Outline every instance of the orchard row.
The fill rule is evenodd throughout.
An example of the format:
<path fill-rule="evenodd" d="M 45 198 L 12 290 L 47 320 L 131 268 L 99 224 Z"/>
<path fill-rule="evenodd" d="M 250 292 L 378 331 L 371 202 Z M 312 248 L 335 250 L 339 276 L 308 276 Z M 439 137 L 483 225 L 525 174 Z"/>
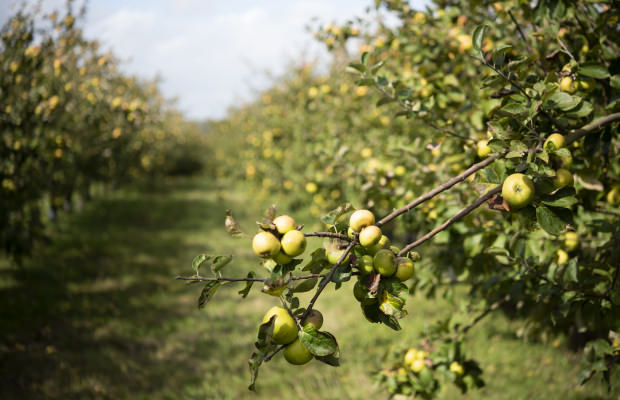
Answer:
<path fill-rule="evenodd" d="M 58 210 L 71 208 L 77 196 L 84 202 L 90 198 L 93 184 L 114 186 L 140 178 L 161 176 L 170 173 L 192 173 L 201 167 L 203 155 L 197 156 L 204 141 L 197 126 L 187 123 L 160 94 L 154 82 L 145 82 L 121 72 L 113 54 L 101 52 L 99 43 L 85 38 L 75 16 L 69 11 L 63 16 L 55 12 L 45 16 L 28 12 L 25 8 L 12 16 L 1 29 L 0 60 L 0 192 L 0 246 L 18 261 L 29 252 L 36 238 L 43 234 L 43 223 L 48 217 L 55 218 Z"/>

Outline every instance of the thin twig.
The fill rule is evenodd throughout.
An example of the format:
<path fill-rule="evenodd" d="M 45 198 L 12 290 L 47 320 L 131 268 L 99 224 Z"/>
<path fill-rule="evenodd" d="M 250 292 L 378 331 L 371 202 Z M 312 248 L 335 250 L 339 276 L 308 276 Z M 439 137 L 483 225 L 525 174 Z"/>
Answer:
<path fill-rule="evenodd" d="M 309 237 L 324 237 L 335 238 L 348 241 L 354 240 L 353 239 L 345 235 L 337 233 L 327 232 L 312 232 L 310 233 L 304 233 L 304 236 Z"/>
<path fill-rule="evenodd" d="M 284 349 L 287 345 L 281 345 L 272 353 L 268 356 L 263 359 L 263 362 L 267 362 L 271 360 L 277 353 Z"/>
<path fill-rule="evenodd" d="M 394 211 L 380 220 L 376 225 L 381 226 L 392 220 L 402 214 L 407 212 L 422 203 L 434 197 L 440 193 L 465 180 L 469 176 L 481 169 L 492 163 L 496 160 L 503 157 L 509 151 L 505 151 L 491 156 L 480 162 L 473 165 L 462 173 L 419 197 L 410 203 Z"/>
<path fill-rule="evenodd" d="M 331 269 L 325 278 L 321 282 L 316 292 L 309 303 L 308 306 L 303 314 L 300 318 L 302 321 L 308 316 L 320 294 L 331 280 L 336 270 L 342 263 L 346 258 L 356 243 L 356 241 L 351 241 L 337 262 Z"/>
<path fill-rule="evenodd" d="M 499 308 L 506 300 L 500 300 L 493 303 L 486 308 L 471 322 L 458 330 L 457 334 L 465 334 L 473 327 L 492 312 Z"/>
<path fill-rule="evenodd" d="M 502 185 L 498 185 L 480 197 L 473 203 L 460 211 L 442 224 L 419 239 L 405 246 L 397 255 L 401 256 L 428 240 L 451 225 L 459 220 L 464 216 L 468 214 L 481 205 L 496 194 L 500 192 Z"/>
<path fill-rule="evenodd" d="M 501 77 L 516 88 L 529 100 L 531 100 L 531 98 L 523 88 L 513 80 L 502 72 L 501 70 L 497 69 L 494 65 L 490 64 L 483 56 L 481 59 L 482 63 L 497 73 Z"/>
<path fill-rule="evenodd" d="M 515 25 L 518 31 L 518 32 L 529 51 L 532 56 L 536 57 L 537 64 L 538 64 L 541 69 L 545 72 L 546 72 L 546 70 L 540 58 L 535 56 L 536 55 L 532 47 L 526 37 L 520 25 L 514 16 L 511 10 L 508 10 L 507 12 Z"/>

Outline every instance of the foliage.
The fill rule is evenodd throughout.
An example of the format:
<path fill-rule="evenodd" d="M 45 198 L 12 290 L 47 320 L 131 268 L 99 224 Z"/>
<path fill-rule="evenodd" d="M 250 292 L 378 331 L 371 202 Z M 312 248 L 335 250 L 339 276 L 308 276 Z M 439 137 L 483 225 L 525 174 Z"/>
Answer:
<path fill-rule="evenodd" d="M 558 332 L 568 335 L 574 348 L 584 348 L 584 371 L 579 380 L 582 384 L 599 371 L 608 383 L 617 359 L 615 350 L 620 308 L 618 301 L 620 214 L 614 191 L 620 179 L 619 103 L 620 43 L 617 8 L 606 2 L 437 1 L 435 7 L 418 12 L 401 0 L 377 1 L 375 5 L 397 19 L 374 27 L 361 20 L 318 28 L 316 35 L 335 54 L 332 68 L 326 76 L 316 76 L 309 64 L 295 68 L 274 87 L 262 93 L 260 101 L 233 109 L 227 119 L 211 127 L 221 174 L 250 181 L 261 200 L 276 192 L 285 192 L 289 208 L 309 207 L 315 217 L 347 200 L 385 217 L 380 226 L 395 242 L 410 242 L 405 248 L 393 250 L 400 255 L 426 242 L 409 290 L 433 297 L 439 292 L 452 299 L 455 285 L 467 287 L 467 296 L 454 298 L 464 312 L 443 318 L 422 338 L 429 353 L 426 370 L 401 373 L 401 363 L 378 374 L 392 393 L 433 397 L 439 389 L 435 374 L 444 375 L 464 390 L 481 386 L 481 370 L 475 362 L 440 349 L 462 349 L 467 331 L 492 311 L 499 310 L 523 323 L 516 334 L 524 339 L 544 341 Z M 520 203 L 498 195 L 507 176 L 523 173 L 533 184 L 535 195 Z M 398 323 L 387 323 L 385 316 L 396 315 L 386 306 L 377 314 L 365 312 L 363 302 L 374 297 L 378 287 L 369 279 L 356 293 L 367 318 L 398 328 Z M 337 210 L 323 218 L 329 233 L 348 235 L 346 221 Z M 322 250 L 313 253 L 308 269 L 317 274 L 324 269 Z M 347 53 L 351 39 L 364 41 L 358 57 L 350 58 Z M 565 138 L 564 146 L 545 140 L 554 132 Z M 559 169 L 570 171 L 568 181 L 559 184 Z M 476 155 L 478 141 L 492 150 Z M 328 276 L 338 288 L 343 283 L 335 279 L 338 266 Z M 242 153 L 243 169 L 232 156 L 232 151 Z M 360 268 L 356 261 L 364 255 L 353 251 L 351 265 Z M 505 187 L 502 194 L 518 193 L 522 188 Z M 290 281 L 279 281 L 282 291 L 290 287 Z M 223 138 L 235 145 L 234 149 L 221 142 Z"/>

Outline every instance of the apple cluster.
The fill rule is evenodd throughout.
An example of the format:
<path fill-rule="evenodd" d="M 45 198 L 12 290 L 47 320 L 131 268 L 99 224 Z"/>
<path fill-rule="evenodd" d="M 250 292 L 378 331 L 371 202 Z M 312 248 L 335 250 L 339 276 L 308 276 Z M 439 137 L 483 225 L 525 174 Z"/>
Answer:
<path fill-rule="evenodd" d="M 384 278 L 393 277 L 402 282 L 411 278 L 414 274 L 414 263 L 410 258 L 397 256 L 399 249 L 391 244 L 390 239 L 382 233 L 381 229 L 375 225 L 375 216 L 370 210 L 356 210 L 349 218 L 348 236 L 359 241 L 359 245 L 355 247 L 354 252 L 356 256 L 352 266 L 359 271 L 359 279 L 354 286 L 353 292 L 356 299 L 364 304 L 376 302 L 377 298 L 370 298 L 366 296 L 368 289 L 364 286 L 364 282 L 371 273 L 377 274 Z M 338 242 L 331 242 L 326 249 L 326 254 L 329 262 L 334 265 L 342 256 L 345 251 Z M 348 255 L 344 262 L 349 262 Z"/>
<path fill-rule="evenodd" d="M 555 168 L 555 175 L 551 179 L 554 191 L 567 187 L 573 186 L 574 182 L 573 174 L 568 170 L 572 167 L 573 159 L 571 153 L 565 149 L 566 142 L 564 136 L 559 133 L 552 133 L 545 141 L 543 146 L 544 150 L 552 154 L 552 161 Z M 518 210 L 528 205 L 533 201 L 535 193 L 534 183 L 531 178 L 524 174 L 520 173 L 514 173 L 505 179 L 502 186 L 502 196 L 509 206 L 511 210 Z M 561 149 L 566 150 L 559 154 L 554 153 Z"/>
<path fill-rule="evenodd" d="M 291 262 L 293 258 L 299 256 L 305 251 L 306 245 L 306 239 L 303 233 L 299 230 L 293 218 L 287 215 L 280 215 L 273 220 L 269 228 L 261 226 L 263 230 L 255 235 L 252 242 L 252 249 L 257 256 L 267 259 L 273 259 L 276 263 L 285 265 Z"/>
<path fill-rule="evenodd" d="M 274 318 L 273 325 L 272 342 L 281 345 L 285 345 L 283 353 L 286 360 L 293 365 L 302 365 L 308 363 L 313 357 L 312 353 L 308 350 L 300 340 L 298 336 L 299 331 L 297 323 L 295 319 L 284 307 L 273 306 L 265 315 L 262 321 L 263 324 Z M 323 316 L 319 311 L 313 309 L 302 322 L 302 326 L 312 325 L 316 330 L 320 329 L 323 324 Z"/>

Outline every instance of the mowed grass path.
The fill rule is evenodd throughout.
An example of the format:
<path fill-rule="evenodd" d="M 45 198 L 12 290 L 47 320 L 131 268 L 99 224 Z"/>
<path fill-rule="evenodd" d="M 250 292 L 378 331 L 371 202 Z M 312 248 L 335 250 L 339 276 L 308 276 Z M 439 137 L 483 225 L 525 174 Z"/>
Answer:
<path fill-rule="evenodd" d="M 245 228 L 252 231 L 259 212 L 268 204 L 256 204 L 242 191 L 216 192 L 204 178 L 170 180 L 159 187 L 119 191 L 90 203 L 82 212 L 64 217 L 54 229 L 53 242 L 39 247 L 31 260 L 21 269 L 9 267 L 5 261 L 0 262 L 0 399 L 352 399 L 387 398 L 387 394 L 374 386 L 369 371 L 379 368 L 385 348 L 416 345 L 416 337 L 426 324 L 451 310 L 449 303 L 415 297 L 408 302 L 409 315 L 403 322 L 404 331 L 398 332 L 365 321 L 351 293 L 352 283 L 338 291 L 328 288 L 317 304 L 326 319 L 324 328 L 337 335 L 342 351 L 342 366 L 336 369 L 316 362 L 300 367 L 289 366 L 280 356 L 261 367 L 257 393 L 248 392 L 249 376 L 247 364 L 258 325 L 265 311 L 279 300 L 260 293 L 257 287 L 244 301 L 237 293 L 241 285 L 222 286 L 205 310 L 197 310 L 196 301 L 201 287 L 173 280 L 176 274 L 190 275 L 192 257 L 202 252 L 237 255 L 236 260 L 225 271 L 227 275 L 243 276 L 252 269 L 262 274 L 251 251 L 249 239 L 237 240 L 228 237 L 223 228 L 224 210 L 231 207 Z M 617 399 L 617 392 L 609 393 L 598 383 L 577 389 L 578 355 L 545 344 L 527 344 L 513 337 L 518 324 L 495 315 L 471 331 L 469 354 L 479 359 L 486 373 L 487 387 L 467 397 L 474 399 Z M 445 399 L 464 398 L 448 385 L 441 397 Z"/>

